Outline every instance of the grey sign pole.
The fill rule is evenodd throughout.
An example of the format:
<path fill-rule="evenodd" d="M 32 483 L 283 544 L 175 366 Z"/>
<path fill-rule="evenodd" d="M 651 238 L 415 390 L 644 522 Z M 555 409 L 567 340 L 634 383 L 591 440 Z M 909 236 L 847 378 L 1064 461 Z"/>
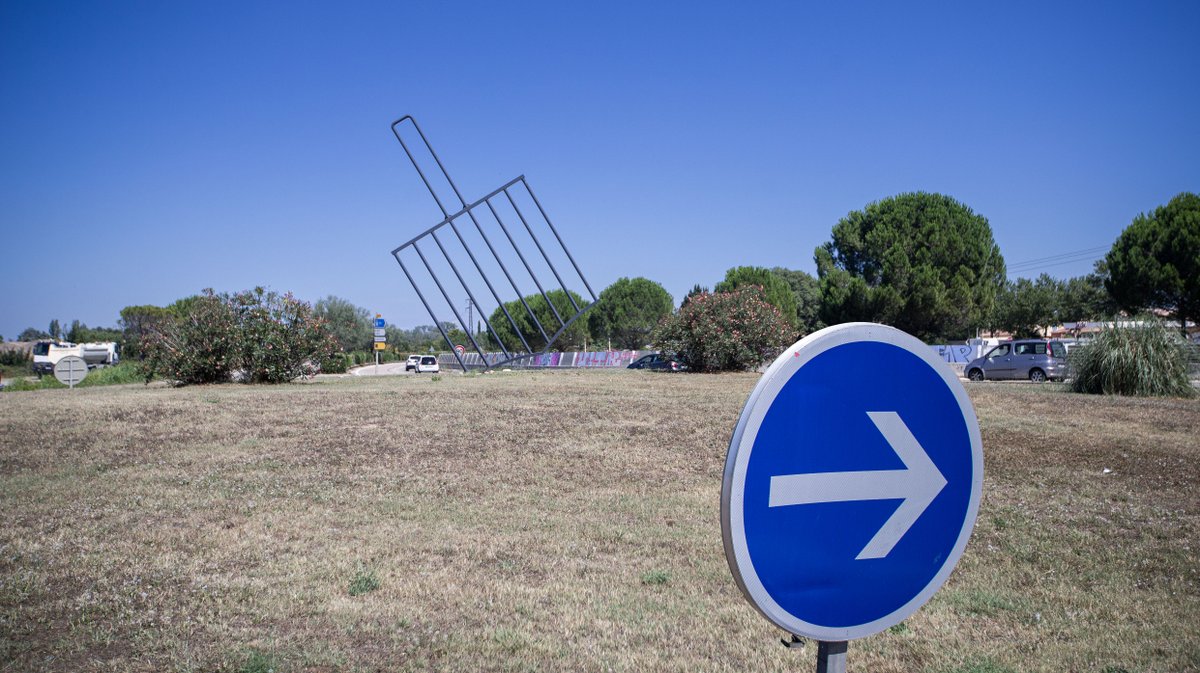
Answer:
<path fill-rule="evenodd" d="M 847 673 L 847 658 L 848 642 L 844 641 L 830 642 L 818 641 L 817 665 L 816 669 L 817 673 Z"/>

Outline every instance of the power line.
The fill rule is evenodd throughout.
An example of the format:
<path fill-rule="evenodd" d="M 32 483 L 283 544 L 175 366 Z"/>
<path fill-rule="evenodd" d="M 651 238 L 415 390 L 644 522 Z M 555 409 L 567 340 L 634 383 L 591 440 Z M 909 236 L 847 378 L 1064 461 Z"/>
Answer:
<path fill-rule="evenodd" d="M 1026 271 L 1064 264 L 1099 259 L 1098 253 L 1108 250 L 1109 246 L 1096 247 L 1058 254 L 1016 263 L 1007 266 L 1008 272 L 1021 271 Z"/>
<path fill-rule="evenodd" d="M 1014 263 L 1010 266 L 1016 267 L 1035 264 L 1058 259 L 1060 258 L 1081 255 L 1093 255 L 1099 252 L 1109 249 L 1109 246 L 1097 246 L 1097 247 L 1068 252 L 1053 255 Z"/>

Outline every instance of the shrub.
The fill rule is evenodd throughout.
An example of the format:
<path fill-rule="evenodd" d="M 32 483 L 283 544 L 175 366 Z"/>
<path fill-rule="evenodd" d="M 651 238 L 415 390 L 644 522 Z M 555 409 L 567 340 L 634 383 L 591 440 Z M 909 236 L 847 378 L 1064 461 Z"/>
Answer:
<path fill-rule="evenodd" d="M 319 364 L 321 372 L 332 374 L 338 374 L 347 372 L 353 360 L 353 355 L 349 353 L 333 353 L 328 357 L 321 360 Z"/>
<path fill-rule="evenodd" d="M 312 376 L 319 370 L 318 363 L 337 350 L 337 346 L 324 321 L 315 316 L 310 305 L 297 299 L 290 292 L 282 295 L 260 289 L 237 293 L 228 299 L 235 312 L 240 329 L 238 335 L 239 357 L 237 361 L 249 383 L 284 383 L 302 376 Z"/>
<path fill-rule="evenodd" d="M 13 366 L 18 367 L 27 366 L 31 360 L 31 351 L 24 348 L 5 348 L 0 351 L 0 365 Z"/>
<path fill-rule="evenodd" d="M 118 365 L 91 369 L 85 379 L 76 387 L 85 387 L 139 383 L 145 380 L 134 363 L 123 362 Z M 44 377 L 52 379 L 54 377 Z"/>
<path fill-rule="evenodd" d="M 316 373 L 320 363 L 335 352 L 336 346 L 323 321 L 314 316 L 310 306 L 288 294 L 281 295 L 257 288 L 232 295 L 217 295 L 210 288 L 190 302 L 185 314 L 154 325 L 143 340 L 142 349 L 146 357 L 140 364 L 146 381 L 157 374 L 181 384 L 226 382 L 238 371 L 243 381 L 254 383 L 280 383 Z"/>
<path fill-rule="evenodd" d="M 1071 389 L 1079 393 L 1148 396 L 1192 397 L 1196 392 L 1189 383 L 1188 368 L 1188 346 L 1178 332 L 1155 320 L 1144 320 L 1131 324 L 1117 322 L 1102 331 L 1088 344 L 1075 350 L 1071 358 L 1073 373 Z"/>
<path fill-rule="evenodd" d="M 761 288 L 757 286 L 742 286 L 731 292 L 703 293 L 695 295 L 676 313 L 664 319 L 656 330 L 654 344 L 666 353 L 675 353 L 692 371 L 749 370 L 778 355 L 791 341 L 792 327 L 776 307 L 767 302 Z"/>
<path fill-rule="evenodd" d="M 210 289 L 206 289 L 193 303 L 185 315 L 164 320 L 151 326 L 142 339 L 141 350 L 145 358 L 141 364 L 147 382 L 156 375 L 184 384 L 212 383 L 229 381 L 235 368 L 239 341 L 237 317 L 226 297 L 217 295 Z"/>

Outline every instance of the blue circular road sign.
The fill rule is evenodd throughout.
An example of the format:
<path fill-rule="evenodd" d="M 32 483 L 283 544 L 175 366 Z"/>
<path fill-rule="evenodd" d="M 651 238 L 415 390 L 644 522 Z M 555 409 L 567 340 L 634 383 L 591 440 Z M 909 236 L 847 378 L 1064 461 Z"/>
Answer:
<path fill-rule="evenodd" d="M 927 601 L 945 582 L 966 547 L 978 511 L 983 475 L 982 445 L 975 412 L 958 377 L 928 345 L 897 329 L 876 324 L 854 323 L 831 327 L 807 336 L 783 353 L 768 369 L 749 398 L 734 431 L 725 468 L 721 500 L 724 546 L 732 574 L 745 595 L 765 617 L 788 632 L 825 641 L 843 641 L 871 635 L 902 621 Z"/>

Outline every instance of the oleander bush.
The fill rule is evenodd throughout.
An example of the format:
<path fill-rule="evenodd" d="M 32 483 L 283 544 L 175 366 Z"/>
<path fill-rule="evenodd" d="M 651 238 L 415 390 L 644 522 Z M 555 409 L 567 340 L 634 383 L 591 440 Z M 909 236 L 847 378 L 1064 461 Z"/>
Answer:
<path fill-rule="evenodd" d="M 776 306 L 767 302 L 762 288 L 750 285 L 740 287 L 731 292 L 699 293 L 690 297 L 686 304 L 659 324 L 654 336 L 655 346 L 667 354 L 674 354 L 692 371 L 704 372 L 750 370 L 775 357 L 792 342 L 795 331 Z"/>
<path fill-rule="evenodd" d="M 321 364 L 339 350 L 324 321 L 313 313 L 311 306 L 288 293 L 280 294 L 259 288 L 230 295 L 207 289 L 191 304 L 186 314 L 155 325 L 145 336 L 141 345 L 146 357 L 140 364 L 146 381 L 158 376 L 182 385 L 225 382 L 235 379 L 249 383 L 281 383 L 317 373 Z"/>
<path fill-rule="evenodd" d="M 1187 343 L 1178 331 L 1151 318 L 1127 323 L 1116 322 L 1102 331 L 1086 345 L 1077 347 L 1071 355 L 1072 376 L 1071 389 L 1075 392 L 1095 394 L 1111 394 L 1133 396 L 1191 397 L 1197 393 L 1189 381 L 1189 351 Z"/>

